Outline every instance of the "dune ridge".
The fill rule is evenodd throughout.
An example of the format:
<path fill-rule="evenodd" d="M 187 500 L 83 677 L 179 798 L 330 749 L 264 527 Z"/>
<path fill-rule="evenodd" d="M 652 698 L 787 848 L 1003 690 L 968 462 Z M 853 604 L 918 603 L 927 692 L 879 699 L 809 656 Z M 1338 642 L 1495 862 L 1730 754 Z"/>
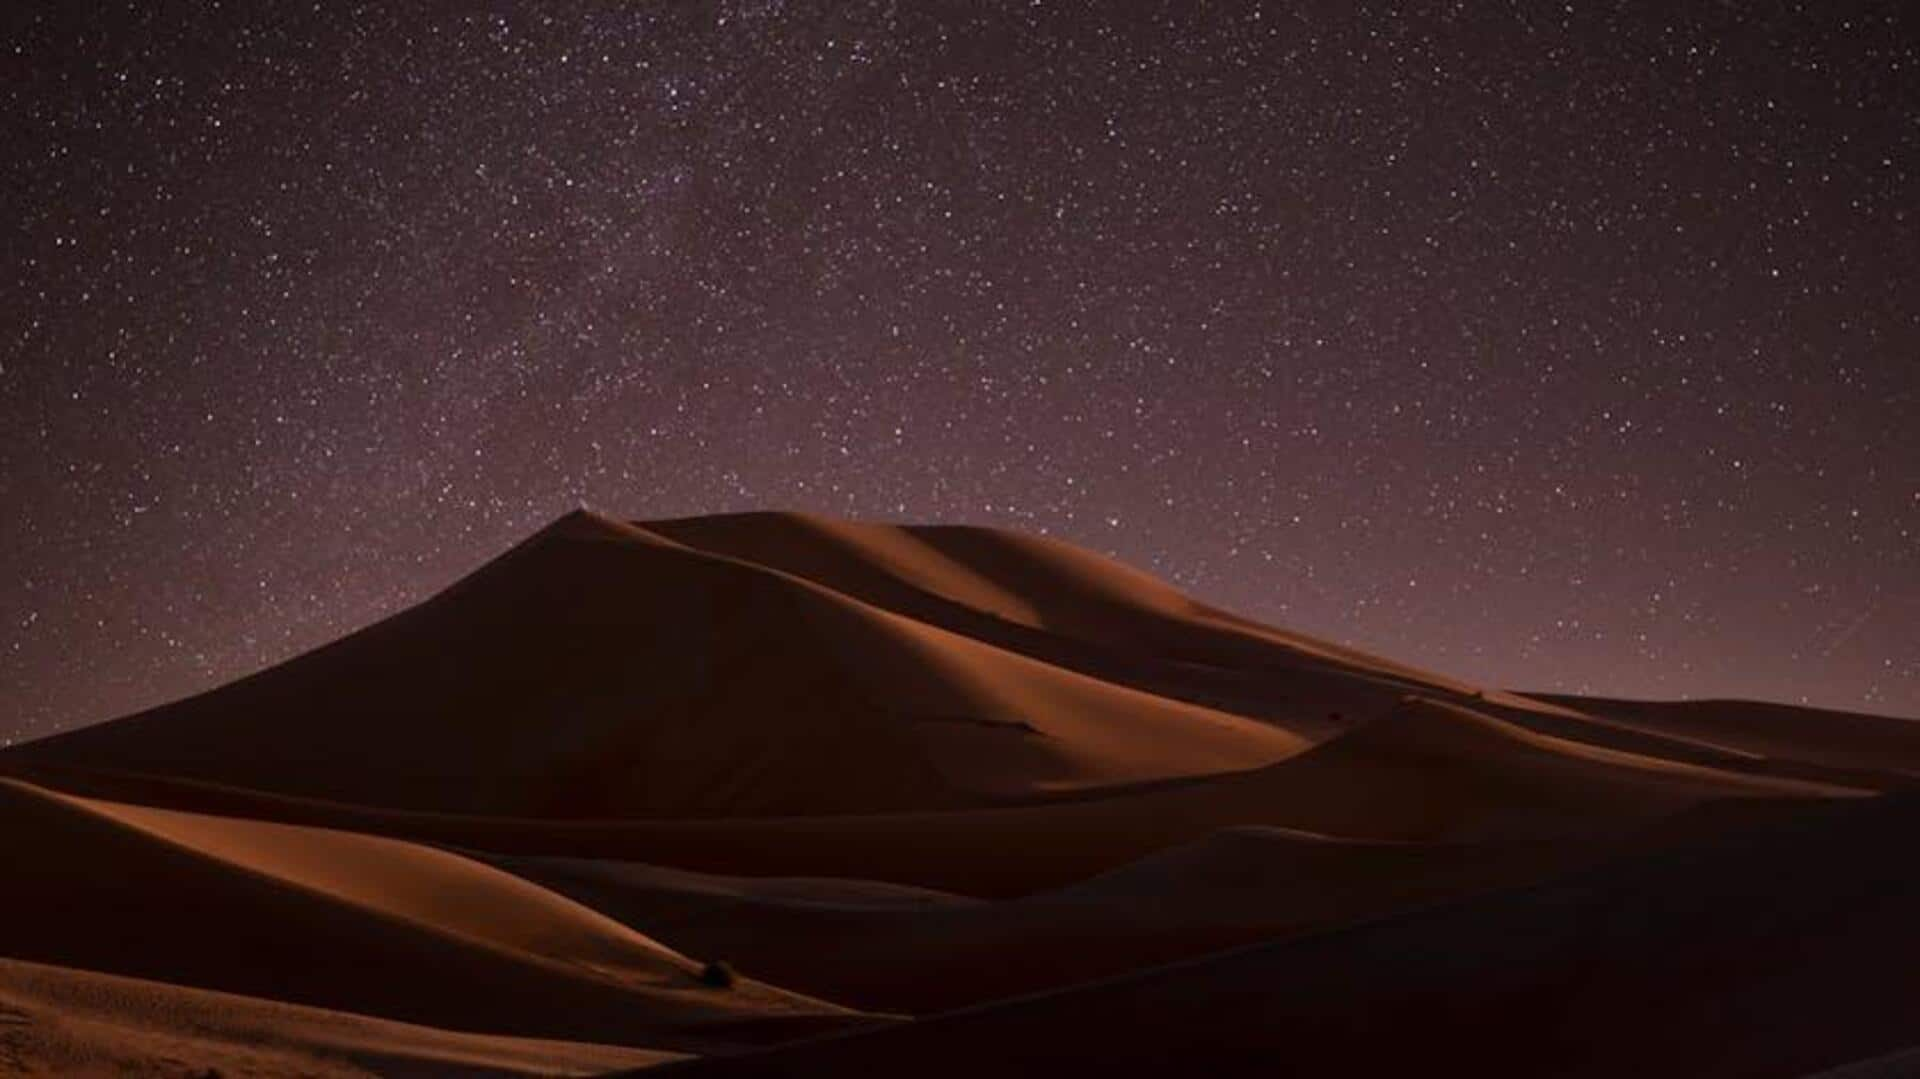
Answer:
<path fill-rule="evenodd" d="M 632 523 L 634 527 L 698 548 L 781 569 L 891 610 L 925 616 L 938 609 L 926 601 L 936 599 L 1023 626 L 1130 652 L 1219 667 L 1295 665 L 1302 659 L 1405 680 L 1412 684 L 1470 693 L 1472 688 L 1449 678 L 1326 641 L 1274 629 L 1201 603 L 1143 572 L 1058 540 L 981 527 L 868 524 L 797 513 L 748 513 Z"/>

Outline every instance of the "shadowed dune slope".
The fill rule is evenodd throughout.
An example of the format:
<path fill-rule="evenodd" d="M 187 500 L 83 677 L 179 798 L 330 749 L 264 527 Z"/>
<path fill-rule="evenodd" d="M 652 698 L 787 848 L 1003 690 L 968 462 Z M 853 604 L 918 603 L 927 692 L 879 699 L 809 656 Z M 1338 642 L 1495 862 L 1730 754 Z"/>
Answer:
<path fill-rule="evenodd" d="M 1606 855 L 1606 846 L 1543 844 L 1416 844 L 1351 842 L 1273 828 L 1227 829 L 1063 889 L 1003 902 L 983 902 L 936 892 L 879 887 L 865 882 L 721 877 L 608 860 L 493 855 L 487 860 L 696 954 L 719 955 L 776 984 L 883 1012 L 923 1014 L 1061 986 L 1461 894 L 1529 881 Z"/>
<path fill-rule="evenodd" d="M 288 1075 L 325 1079 L 387 1075 L 424 1075 L 465 1077 L 583 1075 L 651 1065 L 678 1058 L 680 1054 L 605 1045 L 466 1033 L 113 975 L 0 959 L 0 1071 L 16 1074 L 58 1076 Z"/>
<path fill-rule="evenodd" d="M 14 781 L 0 781 L 0 860 L 9 870 L 0 929 L 0 955 L 211 988 L 434 1025 L 526 1036 L 698 1048 L 756 1041 L 759 1028 L 823 1029 L 861 1020 L 831 1005 L 752 983 L 724 992 L 699 984 L 697 963 L 573 901 L 465 857 L 393 839 L 112 804 L 60 795 Z"/>
<path fill-rule="evenodd" d="M 1309 740 L 1280 727 L 1148 694 L 1060 668 L 888 612 L 781 572 L 702 552 L 602 518 L 575 513 L 431 600 L 337 643 L 231 685 L 138 716 L 30 744 L 11 757 L 95 769 L 121 768 L 373 806 L 536 817 L 725 816 L 956 808 L 1042 798 L 1107 786 L 1261 767 L 1304 748 Z"/>
<path fill-rule="evenodd" d="M 310 803 L 234 791 L 96 777 L 70 783 L 94 793 L 302 823 L 386 833 L 498 853 L 607 858 L 742 876 L 817 876 L 879 880 L 974 896 L 1005 897 L 1058 888 L 1230 826 L 1264 825 L 1354 839 L 1423 842 L 1509 841 L 1614 837 L 1651 826 L 1669 815 L 1724 801 L 1765 803 L 1852 795 L 1842 788 L 1739 774 L 1616 751 L 1546 736 L 1458 706 L 1411 698 L 1387 716 L 1263 769 L 1072 801 L 982 810 L 665 821 L 555 822 L 385 812 L 336 803 Z"/>
<path fill-rule="evenodd" d="M 1920 823 L 1920 799 L 1897 796 L 1845 804 L 1710 843 L 1625 861 L 1538 887 L 1516 889 L 1326 933 L 1167 966 L 1076 989 L 942 1015 L 902 1027 L 664 1069 L 662 1075 L 747 1076 L 914 1073 L 921 1076 L 1135 1073 L 1203 1061 L 1209 1074 L 1270 1074 L 1278 1061 L 1301 1074 L 1417 1074 L 1441 1060 L 1479 1074 L 1796 1076 L 1903 1048 L 1920 1021 L 1920 928 L 1911 911 L 1920 869 L 1905 853 Z"/>

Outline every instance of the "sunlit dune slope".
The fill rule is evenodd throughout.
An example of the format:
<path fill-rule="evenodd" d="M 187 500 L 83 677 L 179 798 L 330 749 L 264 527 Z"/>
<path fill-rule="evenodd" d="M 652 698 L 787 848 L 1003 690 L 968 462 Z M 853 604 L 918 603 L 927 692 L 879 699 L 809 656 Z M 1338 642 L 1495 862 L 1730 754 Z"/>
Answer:
<path fill-rule="evenodd" d="M 635 523 L 683 544 L 791 572 L 879 606 L 930 621 L 994 632 L 960 616 L 961 611 L 979 612 L 1007 624 L 1099 645 L 1126 656 L 1251 671 L 1327 665 L 1466 693 L 1472 689 L 1454 680 L 1331 643 L 1261 625 L 1198 602 L 1144 573 L 1062 541 L 985 527 L 894 525 L 852 522 L 799 513 L 752 513 Z"/>
<path fill-rule="evenodd" d="M 384 1075 L 532 1076 L 587 1075 L 675 1060 L 678 1054 L 608 1045 L 466 1033 L 157 982 L 0 958 L 0 1070 L 46 1076 L 193 1075 L 299 1076 L 314 1079 Z"/>
<path fill-rule="evenodd" d="M 0 955 L 187 984 L 433 1025 L 517 1035 L 686 1048 L 721 1046 L 759 1039 L 755 1027 L 830 1028 L 858 1019 L 830 1005 L 752 983 L 721 991 L 699 983 L 700 964 L 568 899 L 468 858 L 400 840 L 114 804 L 63 796 L 14 781 L 0 781 L 0 863 L 8 866 Z"/>

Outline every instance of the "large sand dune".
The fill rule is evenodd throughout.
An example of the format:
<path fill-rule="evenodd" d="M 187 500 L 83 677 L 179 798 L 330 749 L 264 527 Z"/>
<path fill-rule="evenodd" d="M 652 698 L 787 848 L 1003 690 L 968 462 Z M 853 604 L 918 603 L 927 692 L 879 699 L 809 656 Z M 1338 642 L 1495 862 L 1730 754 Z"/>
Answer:
<path fill-rule="evenodd" d="M 716 816 L 958 808 L 1110 785 L 1258 767 L 1303 749 L 1308 740 L 1279 726 L 1163 698 L 1063 669 L 879 609 L 785 573 L 680 546 L 635 527 L 582 514 L 568 517 L 427 603 L 319 651 L 200 697 L 29 747 L 28 756 L 99 768 L 116 766 L 379 806 L 547 817 Z"/>
<path fill-rule="evenodd" d="M 210 1067 L 274 1074 L 590 1071 L 714 1053 L 745 1055 L 695 1066 L 757 1074 L 1253 1067 L 1372 1072 L 1440 1061 L 1516 1073 L 1775 1074 L 1872 1058 L 1918 1041 L 1896 968 L 1916 947 L 1897 842 L 1912 808 L 1902 791 L 1920 768 L 1920 727 L 1903 720 L 1729 702 L 1662 704 L 1520 694 L 1468 684 L 1209 608 L 1142 574 L 1060 542 L 977 528 L 872 525 L 777 513 L 631 523 L 576 512 L 417 607 L 254 677 L 136 716 L 0 753 L 0 1052 L 40 1069 Z"/>

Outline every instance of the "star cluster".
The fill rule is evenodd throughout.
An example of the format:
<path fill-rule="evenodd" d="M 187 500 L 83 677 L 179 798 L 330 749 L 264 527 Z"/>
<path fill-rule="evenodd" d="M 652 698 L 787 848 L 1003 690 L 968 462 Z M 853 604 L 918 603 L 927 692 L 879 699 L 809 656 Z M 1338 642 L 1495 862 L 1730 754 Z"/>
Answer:
<path fill-rule="evenodd" d="M 33 736 L 198 690 L 323 642 L 421 598 L 574 504 L 634 518 L 777 507 L 869 518 L 986 523 L 1049 533 L 1118 555 L 1235 610 L 1492 684 L 1647 696 L 1740 695 L 1920 715 L 1920 20 L 1901 4 L 1535 5 L 754 3 L 531 6 L 427 17 L 395 5 L 24 5 L 1 17 L 0 513 L 0 738 Z"/>

